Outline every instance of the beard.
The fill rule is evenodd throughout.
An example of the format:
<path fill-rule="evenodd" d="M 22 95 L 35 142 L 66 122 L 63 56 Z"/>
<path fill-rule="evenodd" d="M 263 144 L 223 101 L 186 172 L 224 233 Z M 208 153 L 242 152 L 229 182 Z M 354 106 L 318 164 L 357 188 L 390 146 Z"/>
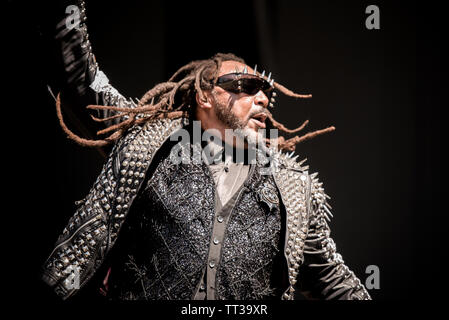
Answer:
<path fill-rule="evenodd" d="M 244 129 L 249 121 L 244 121 L 238 118 L 227 105 L 220 103 L 216 98 L 215 102 L 215 106 L 214 110 L 215 114 L 220 121 L 228 128 L 233 130 Z"/>
<path fill-rule="evenodd" d="M 232 107 L 219 102 L 218 99 L 215 99 L 215 106 L 214 110 L 215 114 L 220 121 L 225 125 L 225 127 L 233 130 L 234 135 L 240 139 L 240 143 L 242 142 L 247 144 L 252 147 L 258 147 L 264 149 L 266 148 L 265 140 L 263 135 L 260 131 L 256 131 L 252 129 L 247 126 L 249 121 L 253 115 L 260 113 L 267 113 L 267 110 L 261 106 L 253 105 L 250 112 L 245 120 L 239 118 L 231 111 Z"/>

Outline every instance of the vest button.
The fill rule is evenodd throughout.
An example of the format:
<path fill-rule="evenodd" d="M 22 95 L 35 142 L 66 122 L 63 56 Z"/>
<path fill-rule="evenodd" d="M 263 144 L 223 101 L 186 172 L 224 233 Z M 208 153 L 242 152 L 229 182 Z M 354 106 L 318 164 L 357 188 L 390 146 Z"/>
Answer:
<path fill-rule="evenodd" d="M 223 221 L 223 217 L 222 216 L 218 216 L 217 219 L 219 223 L 222 223 Z"/>
<path fill-rule="evenodd" d="M 214 268 L 215 266 L 215 262 L 214 261 L 210 261 L 209 264 L 210 268 Z"/>
<path fill-rule="evenodd" d="M 217 244 L 218 246 L 219 242 L 218 238 L 214 238 L 213 242 L 216 246 Z"/>

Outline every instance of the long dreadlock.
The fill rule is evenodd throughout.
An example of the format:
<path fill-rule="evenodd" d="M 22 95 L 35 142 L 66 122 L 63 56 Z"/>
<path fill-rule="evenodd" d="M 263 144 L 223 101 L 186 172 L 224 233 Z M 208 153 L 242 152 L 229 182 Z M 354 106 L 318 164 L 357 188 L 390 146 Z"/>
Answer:
<path fill-rule="evenodd" d="M 83 146 L 94 147 L 102 147 L 114 142 L 121 137 L 131 126 L 162 118 L 167 118 L 171 119 L 192 116 L 195 103 L 195 93 L 199 94 L 200 99 L 204 98 L 204 90 L 211 90 L 216 82 L 223 61 L 235 61 L 245 64 L 244 60 L 232 54 L 218 53 L 209 59 L 193 61 L 177 70 L 167 82 L 158 84 L 143 95 L 136 107 L 131 108 L 127 107 L 92 105 L 87 106 L 88 109 L 117 112 L 117 114 L 101 119 L 91 116 L 95 122 L 105 122 L 120 118 L 125 118 L 121 121 L 97 132 L 97 136 L 110 133 L 105 139 L 93 140 L 81 138 L 70 130 L 64 122 L 61 110 L 60 96 L 58 95 L 56 103 L 57 114 L 61 127 L 70 139 Z M 325 133 L 335 130 L 333 126 L 327 128 L 311 132 L 301 136 L 297 135 L 287 140 L 283 136 L 279 136 L 275 142 L 267 140 L 268 144 L 275 143 L 280 150 L 294 151 L 297 144 Z M 296 133 L 302 130 L 308 123 L 308 119 L 296 129 L 289 129 L 274 119 L 268 111 L 268 118 L 274 127 L 285 133 Z M 310 98 L 311 95 L 298 94 L 286 88 L 275 81 L 273 86 L 285 95 L 296 98 Z"/>

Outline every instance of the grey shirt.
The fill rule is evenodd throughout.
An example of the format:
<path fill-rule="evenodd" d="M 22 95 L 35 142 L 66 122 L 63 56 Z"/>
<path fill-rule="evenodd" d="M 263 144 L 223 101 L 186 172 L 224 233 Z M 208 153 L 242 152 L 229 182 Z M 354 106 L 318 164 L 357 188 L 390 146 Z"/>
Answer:
<path fill-rule="evenodd" d="M 232 155 L 225 154 L 225 161 L 209 164 L 209 168 L 212 174 L 215 184 L 215 212 L 213 228 L 207 263 L 196 293 L 194 299 L 197 300 L 215 300 L 215 286 L 216 272 L 219 262 L 224 235 L 230 214 L 239 195 L 239 191 L 247 178 L 250 169 L 250 165 L 242 163 L 237 163 L 233 162 Z M 209 144 L 212 157 L 218 156 L 224 151 L 222 146 L 212 142 Z"/>

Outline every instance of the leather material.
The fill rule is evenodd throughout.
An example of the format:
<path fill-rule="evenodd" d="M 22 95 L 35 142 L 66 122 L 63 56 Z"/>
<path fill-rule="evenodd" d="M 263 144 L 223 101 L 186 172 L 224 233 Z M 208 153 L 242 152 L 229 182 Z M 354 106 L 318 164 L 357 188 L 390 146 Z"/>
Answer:
<path fill-rule="evenodd" d="M 77 291 L 90 279 L 102 263 L 106 255 L 114 244 L 124 220 L 145 176 L 146 171 L 156 151 L 170 135 L 174 131 L 180 128 L 181 119 L 176 120 L 159 120 L 140 126 L 136 126 L 129 130 L 128 134 L 116 143 L 108 159 L 94 185 L 85 199 L 79 203 L 80 205 L 57 241 L 54 249 L 44 265 L 43 280 L 55 288 L 56 293 L 65 299 Z M 73 285 L 73 276 L 76 276 L 79 287 Z"/>
<path fill-rule="evenodd" d="M 316 173 L 311 175 L 311 185 L 312 197 L 311 201 L 313 214 L 310 219 L 308 235 L 305 242 L 304 255 L 304 264 L 301 266 L 300 271 L 302 281 L 300 290 L 310 292 L 313 297 L 318 299 L 361 300 L 367 300 L 371 299 L 370 295 L 361 282 L 349 268 L 344 263 L 342 256 L 337 251 L 334 240 L 330 237 L 331 231 L 329 225 L 331 214 L 330 207 L 327 201 L 330 197 L 325 194 L 322 184 L 318 179 Z"/>
<path fill-rule="evenodd" d="M 56 33 L 54 36 L 58 53 L 61 59 L 62 69 L 59 76 L 61 83 L 57 83 L 62 94 L 61 97 L 64 105 L 70 105 L 71 117 L 74 116 L 83 120 L 91 120 L 86 115 L 85 107 L 90 104 L 133 108 L 137 106 L 136 102 L 121 95 L 118 90 L 111 85 L 107 77 L 100 69 L 95 57 L 89 37 L 87 27 L 87 20 L 84 1 L 77 1 L 77 6 L 80 11 L 80 23 L 78 28 L 67 28 L 67 15 L 62 16 L 56 26 Z M 102 118 L 109 117 L 116 114 L 114 111 L 98 110 L 96 116 Z M 120 118 L 107 121 L 104 124 L 108 126 L 118 123 Z M 99 129 L 93 126 L 87 128 L 87 132 L 94 132 Z M 84 123 L 89 123 L 89 121 L 80 121 Z M 67 3 L 67 6 L 74 3 Z"/>
<path fill-rule="evenodd" d="M 80 208 L 70 220 L 44 267 L 43 279 L 50 285 L 54 286 L 57 293 L 65 299 L 79 289 L 71 286 L 72 269 L 80 268 L 80 283 L 81 287 L 87 282 L 104 260 L 105 256 L 114 244 L 124 220 L 129 212 L 135 197 L 139 192 L 147 170 L 155 153 L 170 135 L 182 126 L 182 121 L 165 119 L 132 128 L 127 135 L 116 144 L 101 174 Z M 326 221 L 330 213 L 324 192 L 315 175 L 309 175 L 303 166 L 281 152 L 274 157 L 277 165 L 274 175 L 277 190 L 286 209 L 287 221 L 284 254 L 289 264 L 288 270 L 290 286 L 282 298 L 293 299 L 295 290 L 299 287 L 297 281 L 301 266 L 306 266 L 316 274 L 322 274 L 322 267 L 326 267 L 327 275 L 338 279 L 338 296 L 354 299 L 370 297 L 357 278 L 347 268 L 336 251 Z M 327 277 L 321 277 L 316 280 L 325 285 L 319 292 L 326 297 L 334 298 L 330 293 L 334 288 L 335 281 L 328 282 Z M 259 192 L 267 203 L 272 203 L 274 199 L 269 200 L 272 192 Z M 211 179 L 205 190 L 212 190 L 213 183 Z M 223 285 L 226 276 L 224 271 L 221 275 Z M 308 255 L 313 255 L 315 259 L 303 259 Z M 315 264 L 316 258 L 324 263 Z M 212 213 L 206 210 L 209 220 Z M 229 250 L 229 258 L 234 254 Z M 221 287 L 220 291 L 225 292 L 225 288 Z M 198 208 L 203 205 L 200 201 Z"/>

